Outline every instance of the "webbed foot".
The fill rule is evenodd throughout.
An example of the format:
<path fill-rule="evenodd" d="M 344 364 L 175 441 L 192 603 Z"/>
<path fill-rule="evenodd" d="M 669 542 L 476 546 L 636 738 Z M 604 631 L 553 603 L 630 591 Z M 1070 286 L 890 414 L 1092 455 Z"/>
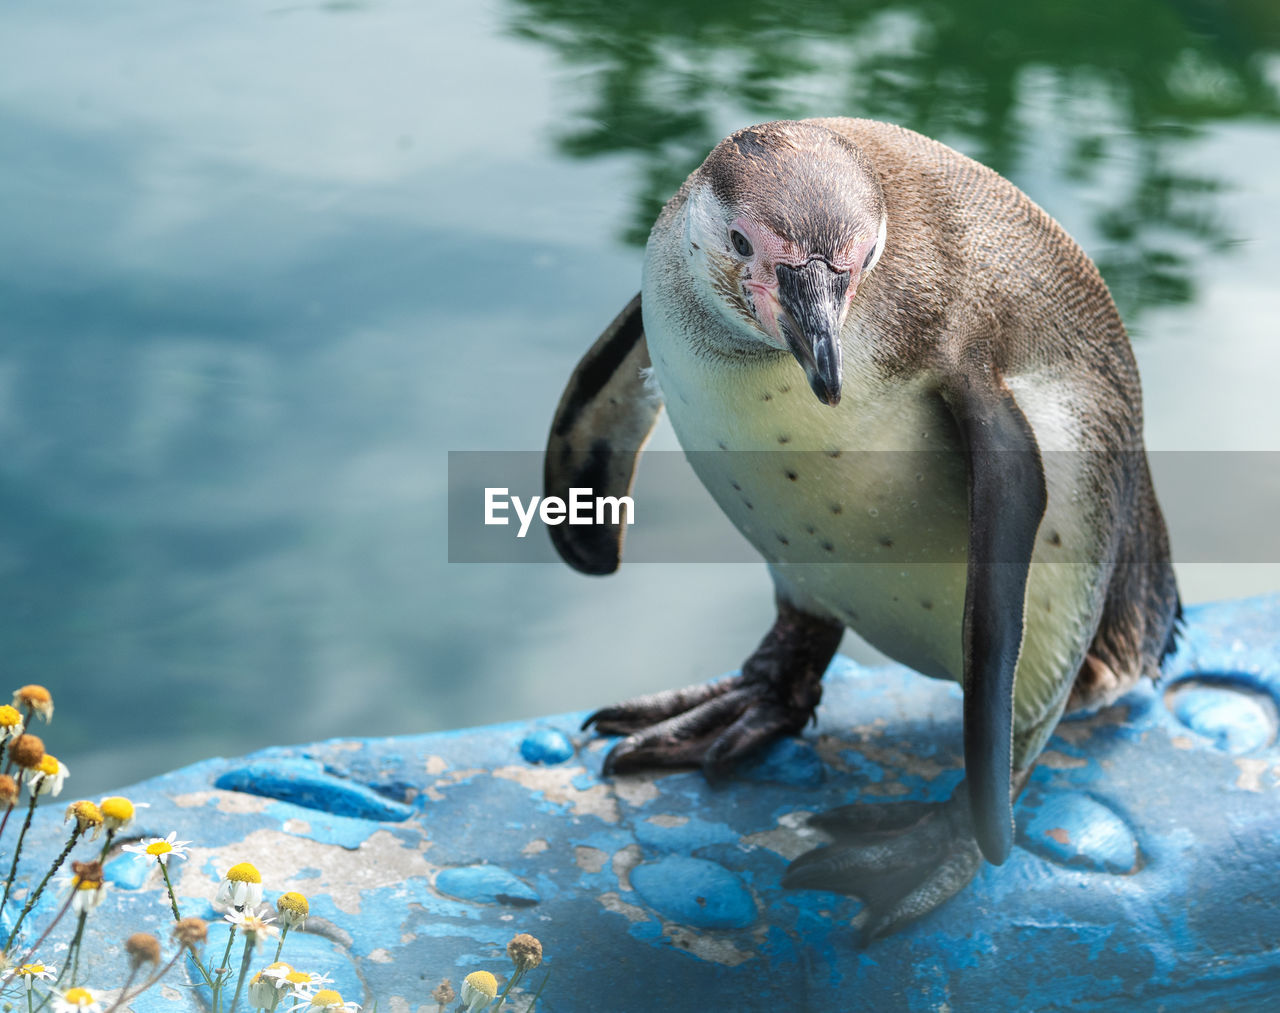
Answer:
<path fill-rule="evenodd" d="M 851 804 L 814 816 L 809 823 L 833 835 L 834 843 L 805 853 L 791 863 L 783 879 L 784 887 L 827 890 L 860 897 L 870 915 L 863 928 L 863 945 L 899 929 L 939 907 L 966 886 L 977 873 L 984 859 L 973 833 L 967 795 L 963 786 L 944 803 Z"/>
<path fill-rule="evenodd" d="M 776 622 L 752 656 L 743 664 L 741 673 L 709 683 L 640 697 L 590 714 L 582 727 L 595 726 L 601 733 L 627 736 L 610 750 L 602 768 L 606 775 L 655 766 L 701 766 L 710 778 L 722 776 L 737 760 L 781 736 L 799 732 L 812 717 L 821 695 L 820 680 L 842 637 L 843 625 L 801 612 L 779 600 Z"/>

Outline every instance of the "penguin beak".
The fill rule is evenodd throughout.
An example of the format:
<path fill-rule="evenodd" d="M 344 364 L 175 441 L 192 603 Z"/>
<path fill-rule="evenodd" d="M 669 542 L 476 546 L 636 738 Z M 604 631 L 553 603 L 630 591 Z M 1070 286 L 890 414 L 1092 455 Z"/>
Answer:
<path fill-rule="evenodd" d="M 845 308 L 845 297 L 851 279 L 849 271 L 836 271 L 822 258 L 815 258 L 798 267 L 778 263 L 775 268 L 778 281 L 778 301 L 784 312 L 780 316 L 781 328 L 791 351 L 803 369 L 814 393 L 822 403 L 832 406 L 838 404 L 841 394 L 841 359 L 840 330 Z"/>

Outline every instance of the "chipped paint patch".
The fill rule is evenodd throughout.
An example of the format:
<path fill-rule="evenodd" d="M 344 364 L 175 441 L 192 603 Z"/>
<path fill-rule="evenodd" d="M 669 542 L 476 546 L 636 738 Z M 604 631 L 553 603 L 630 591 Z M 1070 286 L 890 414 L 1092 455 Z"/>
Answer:
<path fill-rule="evenodd" d="M 238 862 L 251 861 L 259 870 L 264 881 L 280 892 L 295 890 L 307 895 L 328 894 L 340 912 L 357 916 L 361 911 L 361 892 L 402 885 L 406 880 L 424 877 L 435 872 L 416 849 L 408 847 L 388 830 L 376 829 L 354 852 L 342 847 L 288 834 L 276 829 L 259 829 L 238 842 L 218 848 L 189 847 L 189 862 L 183 866 L 174 887 L 179 898 L 203 908 L 216 889 L 215 877 Z M 321 876 L 298 876 L 299 872 L 321 870 Z"/>
<path fill-rule="evenodd" d="M 608 857 L 606 852 L 598 848 L 587 846 L 574 846 L 575 863 L 587 873 L 598 873 L 603 869 Z"/>
<path fill-rule="evenodd" d="M 549 842 L 544 838 L 539 838 L 526 843 L 521 849 L 521 854 L 528 857 L 532 857 L 546 851 L 549 847 Z"/>
<path fill-rule="evenodd" d="M 1177 735 L 1170 739 L 1171 744 L 1174 748 L 1185 751 L 1193 749 L 1195 746 L 1194 740 L 1189 737 L 1184 735 Z"/>
<path fill-rule="evenodd" d="M 740 949 L 727 939 L 700 934 L 689 927 L 667 922 L 663 927 L 663 936 L 669 939 L 674 946 L 700 959 L 730 967 L 736 967 L 754 958 L 754 953 Z"/>
<path fill-rule="evenodd" d="M 643 908 L 626 902 L 621 899 L 618 893 L 610 891 L 599 895 L 597 899 L 605 910 L 623 915 L 629 921 L 633 923 L 646 922 L 652 920 L 652 915 Z"/>
<path fill-rule="evenodd" d="M 390 951 L 384 948 L 377 948 L 369 953 L 366 958 L 370 961 L 376 963 L 388 963 L 392 962 L 394 958 Z"/>
<path fill-rule="evenodd" d="M 630 880 L 630 872 L 643 861 L 643 852 L 639 845 L 633 843 L 625 846 L 613 855 L 611 861 L 611 868 L 621 887 L 628 891 L 633 889 Z"/>
<path fill-rule="evenodd" d="M 1041 754 L 1036 765 L 1059 770 L 1080 769 L 1088 766 L 1088 760 L 1082 757 L 1071 756 L 1056 750 L 1046 750 Z"/>
<path fill-rule="evenodd" d="M 282 828 L 285 832 L 300 835 L 308 835 L 311 831 L 311 824 L 307 821 L 296 818 L 291 818 L 284 821 Z"/>
<path fill-rule="evenodd" d="M 747 835 L 742 838 L 743 844 L 767 849 L 790 861 L 820 845 L 829 842 L 831 838 L 809 825 L 808 820 L 812 813 L 806 810 L 798 810 L 780 815 L 774 829 Z"/>
<path fill-rule="evenodd" d="M 447 761 L 441 756 L 433 754 L 427 757 L 424 765 L 424 769 L 427 774 L 434 777 L 443 773 L 448 769 L 449 765 Z"/>
<path fill-rule="evenodd" d="M 668 772 L 663 775 L 656 774 L 646 775 L 629 775 L 616 778 L 613 783 L 613 789 L 618 798 L 634 808 L 639 808 L 658 798 L 661 793 L 656 781 L 659 776 L 669 776 Z"/>
<path fill-rule="evenodd" d="M 516 782 L 531 791 L 540 792 L 548 802 L 569 807 L 576 815 L 597 817 L 605 823 L 616 824 L 620 818 L 618 803 L 608 785 L 597 783 L 586 789 L 575 788 L 573 781 L 587 774 L 584 767 L 538 767 L 513 765 L 495 768 L 492 772 L 493 777 Z"/>
<path fill-rule="evenodd" d="M 203 807 L 212 800 L 216 800 L 216 810 L 221 813 L 234 814 L 260 814 L 276 800 L 243 793 L 211 789 L 210 790 L 187 793 L 175 796 L 173 800 L 175 805 L 185 808 Z"/>
<path fill-rule="evenodd" d="M 656 814 L 648 818 L 647 822 L 660 827 L 669 828 L 686 825 L 689 821 L 689 817 L 684 815 L 670 814 Z"/>
<path fill-rule="evenodd" d="M 1269 765 L 1269 760 L 1252 758 L 1237 758 L 1233 761 L 1240 773 L 1235 782 L 1235 787 L 1246 791 L 1260 793 L 1264 790 L 1260 779 Z"/>

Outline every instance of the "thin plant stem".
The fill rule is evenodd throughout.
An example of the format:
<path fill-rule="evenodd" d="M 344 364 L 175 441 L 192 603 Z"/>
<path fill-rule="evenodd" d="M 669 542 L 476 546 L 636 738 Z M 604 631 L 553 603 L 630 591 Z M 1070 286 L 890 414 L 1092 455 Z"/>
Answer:
<path fill-rule="evenodd" d="M 171 906 L 175 921 L 181 920 L 181 918 L 175 892 L 167 870 L 167 863 L 157 858 L 166 886 Z"/>
<path fill-rule="evenodd" d="M 13 804 L 10 804 L 6 810 L 2 818 L 0 818 L 0 837 L 2 837 L 10 815 L 15 807 Z"/>
<path fill-rule="evenodd" d="M 548 971 L 539 987 L 537 992 L 534 995 L 527 1009 L 526 1013 L 532 1013 L 538 999 L 542 993 L 550 976 L 550 971 Z"/>
<path fill-rule="evenodd" d="M 126 995 L 129 982 L 125 984 L 115 1002 L 105 1010 L 105 1013 L 111 1013 L 126 1003 L 131 1002 L 154 985 L 170 971 L 187 948 L 186 946 L 180 946 L 175 954 L 163 967 L 159 969 L 132 994 Z"/>
<path fill-rule="evenodd" d="M 235 1013 L 239 1002 L 246 976 L 248 972 L 253 950 L 254 939 L 252 933 L 246 933 L 243 954 L 235 991 L 230 1008 L 230 1013 Z"/>
<path fill-rule="evenodd" d="M 105 837 L 104 843 L 98 857 L 98 862 L 104 862 L 113 842 L 113 840 L 117 832 L 117 828 L 108 828 Z"/>
<path fill-rule="evenodd" d="M 231 923 L 228 940 L 220 965 L 215 969 L 214 982 L 212 986 L 212 1006 L 215 1013 L 220 1010 L 220 1000 L 222 987 L 225 982 L 224 972 L 230 972 L 226 965 L 231 951 L 236 932 L 236 926 Z"/>
<path fill-rule="evenodd" d="M 29 963 L 40 946 L 70 908 L 76 892 L 72 890 L 67 899 L 59 910 L 57 914 L 37 940 L 30 948 L 24 957 L 13 965 L 3 981 L 6 985 L 16 973 L 16 968 Z"/>
<path fill-rule="evenodd" d="M 510 977 L 492 1009 L 496 1011 L 502 1007 L 508 994 L 523 976 L 524 971 L 518 968 L 515 973 Z"/>
<path fill-rule="evenodd" d="M 66 860 L 83 831 L 78 825 L 73 830 L 68 840 L 62 851 L 54 861 L 49 871 L 25 903 L 15 924 L 9 935 L 10 940 L 17 938 L 18 930 L 51 879 Z"/>
<path fill-rule="evenodd" d="M 59 982 L 69 966 L 71 966 L 71 977 L 69 987 L 75 987 L 77 982 L 78 968 L 80 953 L 80 946 L 88 911 L 82 911 L 79 915 L 77 927 L 66 954 L 66 960 L 58 976 Z"/>
<path fill-rule="evenodd" d="M 273 960 L 273 963 L 279 962 L 282 949 L 289 930 L 289 926 L 285 924 L 282 928 L 281 934 Z"/>
<path fill-rule="evenodd" d="M 29 786 L 30 800 L 25 821 L 15 846 L 13 860 L 6 881 L 2 899 L 0 899 L 0 914 L 2 914 L 8 900 L 13 883 L 16 877 L 16 870 L 18 865 L 25 836 L 30 827 L 38 800 L 40 787 L 45 780 L 42 776 Z"/>

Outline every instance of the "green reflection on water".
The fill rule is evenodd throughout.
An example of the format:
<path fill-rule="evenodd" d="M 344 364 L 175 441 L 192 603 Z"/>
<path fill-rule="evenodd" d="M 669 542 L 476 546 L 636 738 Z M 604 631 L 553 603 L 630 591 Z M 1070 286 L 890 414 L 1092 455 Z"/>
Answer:
<path fill-rule="evenodd" d="M 1126 318 L 1147 306 L 1191 300 L 1197 259 L 1232 244 L 1213 207 L 1220 182 L 1202 171 L 1177 167 L 1177 155 L 1205 124 L 1236 116 L 1276 117 L 1280 106 L 1266 63 L 1280 48 L 1280 5 L 1268 0 L 1125 0 L 1010 3 L 1005 0 L 827 3 L 660 0 L 643 4 L 616 4 L 609 0 L 514 0 L 509 30 L 550 47 L 575 71 L 569 102 L 577 122 L 557 135 L 558 150 L 580 160 L 623 154 L 640 166 L 624 239 L 641 245 L 661 205 L 729 129 L 756 120 L 844 114 L 890 120 L 943 140 L 1015 179 L 1037 120 L 1060 132 L 1065 154 L 1055 165 L 1062 184 L 1101 191 L 1090 208 L 1102 241 L 1091 248 Z"/>

